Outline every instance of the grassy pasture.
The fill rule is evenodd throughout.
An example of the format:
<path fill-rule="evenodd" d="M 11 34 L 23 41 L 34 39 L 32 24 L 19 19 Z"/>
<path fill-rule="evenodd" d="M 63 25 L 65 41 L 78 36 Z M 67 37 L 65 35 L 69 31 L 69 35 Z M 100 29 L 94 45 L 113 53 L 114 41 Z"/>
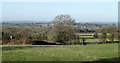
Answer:
<path fill-rule="evenodd" d="M 86 39 L 85 43 L 86 42 L 100 42 L 100 39 Z M 116 39 L 113 40 L 116 41 L 120 41 L 120 40 Z M 110 41 L 108 38 L 107 41 Z"/>
<path fill-rule="evenodd" d="M 82 38 L 95 38 L 92 36 L 79 36 Z"/>
<path fill-rule="evenodd" d="M 5 61 L 98 61 L 102 59 L 108 59 L 109 61 L 109 58 L 111 62 L 112 61 L 111 58 L 117 58 L 118 56 L 118 44 L 116 43 L 114 44 L 104 44 L 88 45 L 33 45 L 21 46 L 23 45 L 19 46 L 14 46 L 16 45 L 12 46 L 8 45 L 2 46 L 3 51 L 2 52 L 2 60 Z"/>
<path fill-rule="evenodd" d="M 80 36 L 80 38 L 86 38 L 85 42 L 101 42 L 99 38 L 96 39 L 92 35 L 91 36 L 88 36 L 86 35 L 86 36 Z M 120 41 L 120 40 L 117 39 L 114 39 L 114 41 Z M 110 41 L 110 39 L 108 39 L 108 38 L 105 40 Z M 89 39 L 89 38 L 94 38 L 94 39 Z M 80 39 L 80 40 L 82 40 Z M 81 42 L 82 42 L 82 41 Z"/>

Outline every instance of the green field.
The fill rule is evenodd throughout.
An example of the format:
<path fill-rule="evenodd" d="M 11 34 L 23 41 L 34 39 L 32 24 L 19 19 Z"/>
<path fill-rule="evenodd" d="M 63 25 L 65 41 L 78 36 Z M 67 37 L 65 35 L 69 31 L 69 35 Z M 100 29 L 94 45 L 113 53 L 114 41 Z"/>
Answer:
<path fill-rule="evenodd" d="M 100 39 L 86 39 L 85 43 L 86 42 L 101 42 Z M 116 41 L 120 41 L 120 40 L 116 39 L 113 40 Z M 108 38 L 107 41 L 110 41 Z"/>
<path fill-rule="evenodd" d="M 112 61 L 111 58 L 118 58 L 118 45 L 117 43 L 115 44 L 104 44 L 88 45 L 33 45 L 29 46 L 31 45 L 24 46 L 20 45 L 22 46 L 11 46 L 9 45 L 3 46 L 2 56 L 2 60 L 5 61 L 98 61 L 103 59 L 107 59 L 111 61 Z"/>
<path fill-rule="evenodd" d="M 85 42 L 101 42 L 99 38 L 95 38 L 95 39 L 89 39 L 89 38 L 94 38 L 93 36 L 80 36 L 81 38 L 88 38 L 85 40 Z M 120 41 L 120 40 L 114 38 L 114 41 Z M 111 40 L 107 38 L 106 40 L 109 41 Z M 80 40 L 82 40 L 80 39 Z M 82 41 L 81 42 L 82 42 Z"/>
<path fill-rule="evenodd" d="M 86 38 L 93 38 L 93 36 L 81 36 L 79 37 Z"/>

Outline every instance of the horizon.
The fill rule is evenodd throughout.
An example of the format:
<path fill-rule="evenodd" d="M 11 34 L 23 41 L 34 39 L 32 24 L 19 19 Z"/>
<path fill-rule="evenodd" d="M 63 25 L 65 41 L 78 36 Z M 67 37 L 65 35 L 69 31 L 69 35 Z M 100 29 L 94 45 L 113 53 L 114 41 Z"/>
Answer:
<path fill-rule="evenodd" d="M 2 23 L 48 23 L 53 21 L 2 21 Z M 118 21 L 112 22 L 109 21 L 107 22 L 95 21 L 89 21 L 83 22 L 85 21 L 81 21 L 79 22 L 75 22 L 78 23 L 117 23 L 118 25 Z"/>
<path fill-rule="evenodd" d="M 117 5 L 119 5 L 115 2 L 3 2 L 3 9 L 2 7 L 3 13 L 2 20 L 3 22 L 14 21 L 14 22 L 21 21 L 43 21 L 48 22 L 52 21 L 55 17 L 56 16 L 62 14 L 67 14 L 72 15 L 70 16 L 76 20 L 76 22 L 100 22 L 98 21 L 103 22 L 118 22 L 118 17 L 117 12 L 118 10 Z"/>

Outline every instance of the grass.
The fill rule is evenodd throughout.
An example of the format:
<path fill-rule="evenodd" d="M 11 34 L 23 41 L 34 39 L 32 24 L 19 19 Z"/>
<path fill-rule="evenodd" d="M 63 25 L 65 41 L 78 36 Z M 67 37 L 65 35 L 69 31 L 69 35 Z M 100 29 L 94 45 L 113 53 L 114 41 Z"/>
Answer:
<path fill-rule="evenodd" d="M 82 38 L 93 38 L 93 36 L 79 36 Z"/>
<path fill-rule="evenodd" d="M 88 39 L 90 38 L 94 38 L 92 35 L 90 36 L 80 36 L 80 38 L 88 38 L 84 41 L 87 42 L 101 42 L 99 38 L 95 39 Z M 114 41 L 120 41 L 120 40 L 119 40 L 115 38 L 114 37 Z M 109 41 L 111 40 L 107 38 L 106 40 Z M 87 32 L 86 35 L 88 35 Z M 78 33 L 81 34 L 83 33 Z M 80 40 L 82 43 L 81 39 Z M 84 33 L 84 35 L 85 35 L 85 34 Z"/>
<path fill-rule="evenodd" d="M 99 38 L 95 39 L 86 39 L 85 42 L 101 42 Z M 116 41 L 120 41 L 120 40 L 116 39 L 113 40 Z M 107 41 L 110 41 L 108 38 Z M 80 41 L 82 42 L 81 38 Z"/>
<path fill-rule="evenodd" d="M 31 45 L 23 46 L 9 46 L 11 45 L 1 46 L 3 47 L 2 50 L 3 48 L 2 55 L 2 60 L 5 61 L 96 61 L 102 59 L 109 59 L 118 57 L 118 44 L 97 44 L 95 45 L 33 45 L 29 46 Z"/>
<path fill-rule="evenodd" d="M 85 42 L 101 42 L 99 38 L 95 39 L 86 39 Z M 81 38 L 95 38 L 92 36 L 81 36 Z M 116 39 L 113 40 L 116 41 L 120 41 L 120 40 Z M 106 40 L 109 41 L 111 40 L 107 38 Z"/>
<path fill-rule="evenodd" d="M 100 42 L 100 39 L 86 39 L 85 43 L 86 42 Z"/>

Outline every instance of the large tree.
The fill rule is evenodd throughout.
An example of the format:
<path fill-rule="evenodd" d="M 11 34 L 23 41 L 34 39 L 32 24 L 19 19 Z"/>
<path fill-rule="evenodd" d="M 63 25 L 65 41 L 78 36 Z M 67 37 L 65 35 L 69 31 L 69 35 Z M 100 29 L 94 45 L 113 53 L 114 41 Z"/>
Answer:
<path fill-rule="evenodd" d="M 72 40 L 75 36 L 74 28 L 71 26 L 75 25 L 75 20 L 73 18 L 72 19 L 70 15 L 59 15 L 55 17 L 53 21 L 53 25 L 52 29 L 49 34 L 49 37 L 48 38 L 53 41 L 56 42 L 64 43 L 69 44 L 73 41 Z"/>

